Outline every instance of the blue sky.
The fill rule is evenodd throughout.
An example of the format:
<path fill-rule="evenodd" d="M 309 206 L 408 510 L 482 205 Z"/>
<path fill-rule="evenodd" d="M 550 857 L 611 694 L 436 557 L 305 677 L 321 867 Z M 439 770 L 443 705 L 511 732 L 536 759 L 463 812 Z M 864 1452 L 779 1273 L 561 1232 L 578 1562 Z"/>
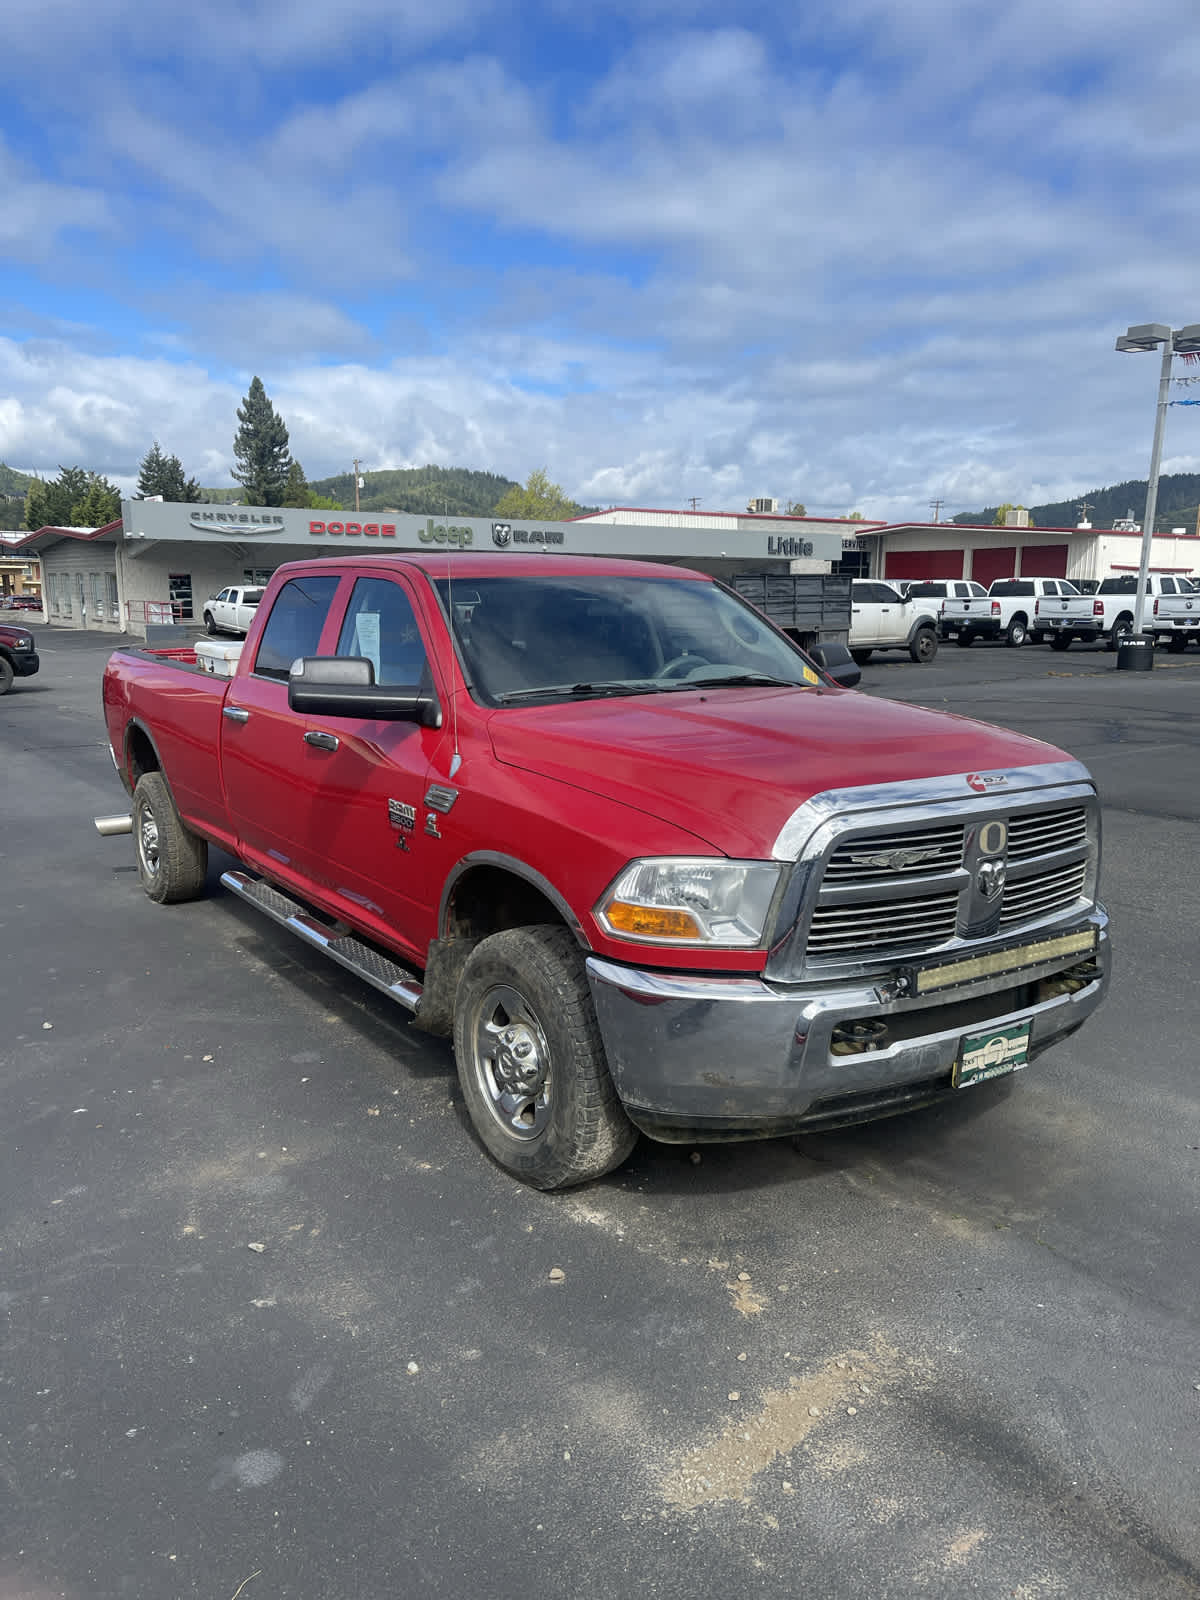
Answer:
<path fill-rule="evenodd" d="M 1146 474 L 1157 363 L 1113 353 L 1113 338 L 1131 322 L 1200 322 L 1200 215 L 1194 195 L 1200 146 L 1200 12 L 1185 0 L 816 0 L 802 7 L 650 0 L 502 5 L 490 0 L 221 0 L 154 11 L 131 0 L 8 0 L 0 14 L 6 92 L 0 120 L 0 460 L 45 474 L 77 461 L 129 486 L 153 437 L 206 484 L 228 484 L 236 408 L 253 373 L 262 376 L 311 479 L 350 466 L 461 465 L 523 477 L 539 465 L 586 503 L 739 507 L 751 494 L 801 498 L 813 513 L 924 517 L 934 496 L 952 513 L 1007 499 L 1033 503 Z M 1163 470 L 1200 470 L 1200 412 L 1170 411 Z"/>

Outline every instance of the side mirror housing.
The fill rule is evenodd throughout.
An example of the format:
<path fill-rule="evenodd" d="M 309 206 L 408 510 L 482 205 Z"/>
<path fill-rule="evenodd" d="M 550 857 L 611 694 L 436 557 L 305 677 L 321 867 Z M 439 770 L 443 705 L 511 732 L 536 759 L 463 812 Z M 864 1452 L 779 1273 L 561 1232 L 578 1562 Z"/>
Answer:
<path fill-rule="evenodd" d="M 808 653 L 815 664 L 840 686 L 846 688 L 855 688 L 861 680 L 861 667 L 854 661 L 848 646 L 838 642 L 814 645 Z"/>
<path fill-rule="evenodd" d="M 354 717 L 366 720 L 408 721 L 429 727 L 441 726 L 441 710 L 436 696 L 430 689 L 417 685 L 380 685 L 376 683 L 373 663 L 366 657 L 305 657 L 293 662 L 288 679 L 288 705 L 293 711 L 324 717 Z"/>

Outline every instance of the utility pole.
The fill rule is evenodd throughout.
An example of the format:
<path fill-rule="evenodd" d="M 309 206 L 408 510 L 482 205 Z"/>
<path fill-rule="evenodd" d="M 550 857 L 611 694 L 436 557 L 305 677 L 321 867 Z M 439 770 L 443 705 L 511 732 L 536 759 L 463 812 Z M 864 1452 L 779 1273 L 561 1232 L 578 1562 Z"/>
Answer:
<path fill-rule="evenodd" d="M 1086 522 L 1093 506 L 1084 500 L 1079 506 L 1078 509 L 1079 518 L 1080 522 Z"/>
<path fill-rule="evenodd" d="M 933 519 L 935 524 L 940 523 L 940 510 L 945 502 L 940 498 L 935 498 L 929 502 L 930 507 L 933 511 L 934 515 Z"/>
<path fill-rule="evenodd" d="M 689 502 L 690 506 L 693 511 L 697 510 L 700 503 L 699 497 L 690 497 Z"/>
<path fill-rule="evenodd" d="M 355 504 L 354 508 L 357 515 L 360 509 L 359 500 L 360 479 L 359 472 L 360 462 L 358 458 L 355 458 L 353 463 Z"/>

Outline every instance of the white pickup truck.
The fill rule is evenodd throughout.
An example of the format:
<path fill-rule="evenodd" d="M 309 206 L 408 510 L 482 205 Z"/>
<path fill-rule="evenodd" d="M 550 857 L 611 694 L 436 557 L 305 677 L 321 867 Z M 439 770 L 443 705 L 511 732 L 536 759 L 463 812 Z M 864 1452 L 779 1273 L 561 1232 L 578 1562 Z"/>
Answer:
<path fill-rule="evenodd" d="M 1165 577 L 1161 578 L 1162 592 L 1149 601 L 1143 624 L 1145 631 L 1153 633 L 1157 642 L 1167 641 L 1171 653 L 1179 653 L 1185 650 L 1189 642 L 1200 640 L 1200 582 L 1183 576 Z"/>
<path fill-rule="evenodd" d="M 970 646 L 975 638 L 1002 639 L 1009 646 L 1020 647 L 1030 639 L 1040 644 L 1043 633 L 1037 613 L 1038 601 L 1076 596 L 1077 592 L 1068 579 L 1029 577 L 994 580 L 985 599 L 946 600 L 942 607 L 940 620 L 943 637 L 953 637 L 960 646 Z"/>
<path fill-rule="evenodd" d="M 1104 578 L 1095 595 L 1081 595 L 1067 606 L 1043 605 L 1037 624 L 1049 636 L 1052 650 L 1067 650 L 1073 638 L 1102 638 L 1111 651 L 1133 630 L 1134 611 L 1138 602 L 1138 575 L 1124 572 L 1120 578 Z M 1146 604 L 1142 610 L 1142 629 L 1158 638 L 1169 637 L 1175 651 L 1187 649 L 1187 618 L 1192 612 L 1186 602 L 1200 603 L 1193 579 L 1162 573 L 1146 573 Z M 1180 646 L 1173 642 L 1177 633 L 1183 639 Z"/>
<path fill-rule="evenodd" d="M 205 601 L 202 615 L 206 633 L 212 635 L 220 632 L 246 634 L 253 620 L 264 592 L 262 587 L 230 586 Z"/>
<path fill-rule="evenodd" d="M 921 599 L 907 599 L 891 584 L 876 580 L 854 579 L 851 585 L 851 614 L 848 642 L 853 659 L 861 665 L 866 663 L 876 650 L 906 649 L 912 660 L 920 664 L 928 664 L 935 656 L 938 648 L 937 619 L 938 602 Z"/>

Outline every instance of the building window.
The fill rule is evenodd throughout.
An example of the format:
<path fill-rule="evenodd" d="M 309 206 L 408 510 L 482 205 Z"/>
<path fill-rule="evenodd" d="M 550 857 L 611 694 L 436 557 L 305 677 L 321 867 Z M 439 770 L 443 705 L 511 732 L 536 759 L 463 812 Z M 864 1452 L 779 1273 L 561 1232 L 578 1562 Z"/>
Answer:
<path fill-rule="evenodd" d="M 264 587 L 270 580 L 275 569 L 271 568 L 260 567 L 244 569 L 243 574 L 244 583 L 251 586 Z"/>
<path fill-rule="evenodd" d="M 168 573 L 169 593 L 173 617 L 178 621 L 193 620 L 192 578 L 190 573 Z"/>
<path fill-rule="evenodd" d="M 103 620 L 106 615 L 106 600 L 104 584 L 104 575 L 100 573 L 93 573 L 90 575 L 91 581 L 91 594 L 92 610 L 97 620 Z"/>
<path fill-rule="evenodd" d="M 106 596 L 109 609 L 109 616 L 111 621 L 120 622 L 120 612 L 116 578 L 115 573 L 105 573 Z"/>

